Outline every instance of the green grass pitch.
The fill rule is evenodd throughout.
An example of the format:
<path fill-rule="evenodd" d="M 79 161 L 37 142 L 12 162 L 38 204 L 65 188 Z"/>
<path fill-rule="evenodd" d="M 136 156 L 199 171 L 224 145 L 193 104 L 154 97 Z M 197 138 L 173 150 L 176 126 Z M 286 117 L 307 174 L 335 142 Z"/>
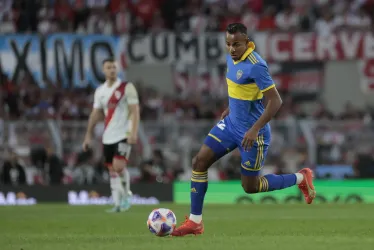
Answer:
<path fill-rule="evenodd" d="M 0 207 L 0 250 L 79 250 L 83 249 L 98 250 L 129 250 L 133 249 L 192 250 L 198 249 L 211 250 L 231 249 L 282 250 L 317 250 L 321 249 L 332 250 L 374 250 L 374 205 L 206 205 L 204 210 L 205 234 L 198 236 L 191 236 L 180 238 L 165 237 L 161 238 L 152 235 L 145 226 L 148 215 L 154 207 L 148 206 L 134 206 L 127 213 L 108 214 L 103 211 L 108 207 L 98 206 L 87 206 L 75 207 L 64 205 L 38 205 L 31 207 Z M 161 204 L 157 207 L 166 207 L 171 209 L 177 214 L 178 224 L 184 220 L 184 215 L 188 213 L 188 207 L 169 204 Z"/>

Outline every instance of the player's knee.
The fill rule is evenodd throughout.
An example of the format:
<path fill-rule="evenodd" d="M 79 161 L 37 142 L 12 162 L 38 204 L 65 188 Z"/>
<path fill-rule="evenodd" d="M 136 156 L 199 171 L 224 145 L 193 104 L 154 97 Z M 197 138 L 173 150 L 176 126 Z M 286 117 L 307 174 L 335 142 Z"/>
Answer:
<path fill-rule="evenodd" d="M 209 161 L 204 160 L 204 157 L 203 157 L 198 154 L 198 155 L 195 156 L 192 161 L 192 167 L 193 171 L 202 172 L 207 171 L 209 167 L 208 162 Z"/>
<path fill-rule="evenodd" d="M 118 173 L 121 173 L 126 166 L 126 162 L 122 160 L 114 160 L 113 163 L 113 170 Z"/>
<path fill-rule="evenodd" d="M 120 166 L 116 166 L 118 167 L 113 167 L 114 172 L 118 173 L 122 173 L 122 172 L 124 168 Z"/>
<path fill-rule="evenodd" d="M 247 183 L 242 183 L 243 190 L 247 193 L 250 194 L 258 193 L 258 187 L 255 182 L 251 182 Z"/>

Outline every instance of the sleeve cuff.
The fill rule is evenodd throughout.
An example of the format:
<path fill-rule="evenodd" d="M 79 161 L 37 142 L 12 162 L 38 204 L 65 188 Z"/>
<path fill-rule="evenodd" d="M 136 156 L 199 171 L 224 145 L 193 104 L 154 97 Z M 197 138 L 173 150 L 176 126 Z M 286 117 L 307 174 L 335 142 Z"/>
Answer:
<path fill-rule="evenodd" d="M 271 89 L 275 87 L 275 84 L 273 84 L 268 87 L 260 91 L 262 92 L 262 93 L 267 91 L 267 90 Z"/>

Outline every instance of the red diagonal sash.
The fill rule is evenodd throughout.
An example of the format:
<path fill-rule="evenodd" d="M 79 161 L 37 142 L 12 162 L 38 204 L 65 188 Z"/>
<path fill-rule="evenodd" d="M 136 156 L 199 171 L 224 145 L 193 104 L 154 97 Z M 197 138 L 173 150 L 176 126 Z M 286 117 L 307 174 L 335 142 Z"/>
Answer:
<path fill-rule="evenodd" d="M 113 92 L 107 104 L 108 108 L 107 114 L 105 118 L 105 128 L 107 128 L 107 127 L 110 122 L 117 107 L 119 102 L 124 95 L 125 93 L 125 88 L 127 84 L 127 82 L 122 82 Z"/>

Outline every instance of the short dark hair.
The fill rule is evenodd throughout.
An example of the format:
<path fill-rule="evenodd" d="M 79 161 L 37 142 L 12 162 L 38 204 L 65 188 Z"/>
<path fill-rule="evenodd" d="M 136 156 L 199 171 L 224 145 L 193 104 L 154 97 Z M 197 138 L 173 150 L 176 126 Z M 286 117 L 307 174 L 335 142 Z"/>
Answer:
<path fill-rule="evenodd" d="M 108 59 L 104 59 L 102 64 L 104 65 L 105 63 L 109 62 L 114 63 L 115 61 L 115 59 L 113 58 L 106 58 Z"/>
<path fill-rule="evenodd" d="M 243 34 L 247 34 L 247 27 L 241 23 L 232 23 L 227 26 L 226 30 L 229 34 L 233 34 L 238 32 Z"/>

